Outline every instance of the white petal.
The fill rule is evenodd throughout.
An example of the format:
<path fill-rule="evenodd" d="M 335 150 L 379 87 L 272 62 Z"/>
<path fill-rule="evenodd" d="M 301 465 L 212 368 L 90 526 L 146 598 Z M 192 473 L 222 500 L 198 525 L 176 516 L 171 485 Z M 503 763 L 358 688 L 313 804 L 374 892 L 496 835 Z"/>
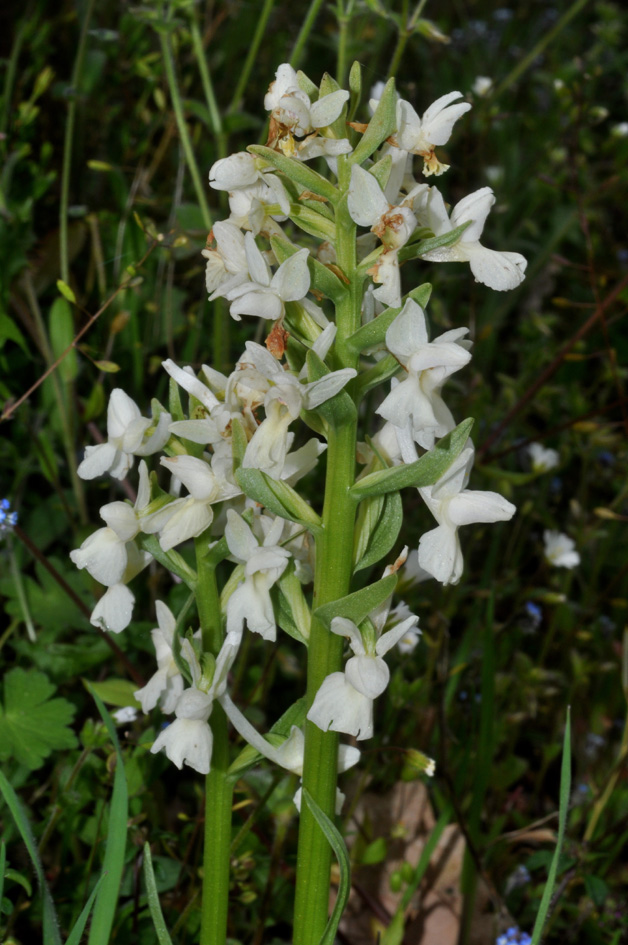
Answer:
<path fill-rule="evenodd" d="M 527 261 L 522 255 L 515 253 L 498 251 L 489 249 L 478 243 L 470 245 L 461 242 L 458 247 L 464 251 L 468 259 L 472 273 L 477 281 L 497 291 L 504 291 L 511 290 L 517 287 L 523 282 Z"/>
<path fill-rule="evenodd" d="M 468 195 L 456 204 L 451 214 L 450 222 L 452 230 L 468 221 L 472 221 L 464 232 L 462 238 L 465 242 L 472 243 L 480 239 L 486 219 L 496 200 L 491 187 L 485 187 Z"/>
<path fill-rule="evenodd" d="M 172 457 L 162 457 L 160 461 L 162 465 L 170 471 L 172 475 L 181 481 L 193 497 L 200 502 L 210 502 L 218 500 L 220 493 L 220 485 L 209 464 L 203 459 L 186 455 L 180 455 Z"/>
<path fill-rule="evenodd" d="M 324 402 L 330 399 L 343 389 L 350 380 L 357 375 L 357 371 L 351 368 L 345 368 L 331 373 L 316 381 L 310 383 L 306 385 L 307 395 L 306 393 L 305 404 L 308 409 L 314 409 Z"/>
<path fill-rule="evenodd" d="M 389 205 L 376 178 L 358 165 L 354 164 L 351 171 L 351 177 L 348 200 L 348 207 L 351 218 L 360 226 L 373 226 L 381 216 L 388 212 Z"/>
<path fill-rule="evenodd" d="M 224 534 L 230 551 L 240 562 L 245 563 L 259 548 L 259 543 L 247 523 L 232 509 L 227 509 L 227 523 Z"/>
<path fill-rule="evenodd" d="M 456 529 L 445 525 L 441 525 L 422 536 L 419 543 L 418 558 L 420 566 L 444 585 L 458 583 L 463 572 L 463 562 L 461 549 Z"/>
<path fill-rule="evenodd" d="M 101 528 L 86 539 L 79 549 L 70 552 L 70 558 L 80 570 L 85 568 L 95 580 L 104 585 L 110 587 L 121 582 L 127 563 L 127 554 L 125 545 L 111 528 Z"/>
<path fill-rule="evenodd" d="M 404 365 L 412 353 L 423 346 L 428 344 L 428 338 L 425 315 L 423 310 L 413 299 L 408 298 L 401 311 L 389 327 L 386 333 L 386 345 L 389 351 L 394 354 Z"/>
<path fill-rule="evenodd" d="M 108 437 L 113 440 L 123 436 L 130 425 L 135 421 L 142 419 L 139 408 L 131 398 L 121 389 L 114 389 L 111 393 L 108 406 L 107 425 Z"/>
<path fill-rule="evenodd" d="M 331 622 L 330 628 L 332 632 L 340 636 L 344 636 L 349 638 L 351 647 L 355 655 L 362 656 L 366 654 L 362 637 L 359 629 L 354 622 L 347 618 L 341 617 L 334 617 Z"/>
<path fill-rule="evenodd" d="M 347 661 L 345 668 L 345 674 L 346 682 L 363 695 L 372 701 L 385 691 L 390 678 L 390 673 L 387 665 L 382 659 L 368 655 L 354 656 Z"/>
<path fill-rule="evenodd" d="M 162 365 L 170 376 L 175 380 L 177 384 L 198 400 L 210 412 L 219 402 L 215 396 L 206 385 L 202 383 L 190 369 L 180 369 L 170 358 L 162 363 Z"/>
<path fill-rule="evenodd" d="M 108 442 L 100 444 L 86 447 L 84 459 L 80 464 L 77 471 L 79 476 L 86 480 L 91 480 L 101 475 L 110 470 L 116 461 L 118 454 L 116 447 L 111 443 Z M 122 454 L 123 460 L 130 465 L 133 459 Z M 123 472 L 122 476 L 117 478 L 123 478 L 128 469 Z"/>
<path fill-rule="evenodd" d="M 306 249 L 302 249 L 283 262 L 273 277 L 271 283 L 271 289 L 284 301 L 296 301 L 301 299 L 309 292 L 310 282 L 310 275 L 307 263 L 310 252 Z"/>
<path fill-rule="evenodd" d="M 312 706 L 307 715 L 308 719 L 324 731 L 330 730 L 353 735 L 360 740 L 371 737 L 373 733 L 373 702 L 346 682 L 344 673 L 338 672 L 326 677 L 316 695 Z"/>
<path fill-rule="evenodd" d="M 268 287 L 271 281 L 270 270 L 261 252 L 257 246 L 254 236 L 250 232 L 245 235 L 244 241 L 245 251 L 249 273 L 252 281 L 258 283 L 259 285 Z"/>
<path fill-rule="evenodd" d="M 159 539 L 162 550 L 167 551 L 188 539 L 200 536 L 211 524 L 213 520 L 213 511 L 211 506 L 198 502 L 193 497 L 185 499 L 176 500 L 167 507 L 170 513 L 169 517 L 160 529 Z"/>
<path fill-rule="evenodd" d="M 210 770 L 213 738 L 208 722 L 178 718 L 159 735 L 151 748 L 151 753 L 156 753 L 163 748 L 171 761 L 181 770 L 184 763 L 202 774 L 208 774 Z"/>
<path fill-rule="evenodd" d="M 377 642 L 376 647 L 376 652 L 378 656 L 382 656 L 387 652 L 407 634 L 415 628 L 418 622 L 418 618 L 415 614 L 402 621 L 397 625 L 382 635 Z M 421 631 L 416 631 L 418 636 Z"/>
<path fill-rule="evenodd" d="M 135 599 L 131 591 L 123 584 L 113 584 L 99 600 L 90 617 L 90 624 L 115 633 L 119 633 L 127 627 L 131 620 L 133 607 Z"/>
<path fill-rule="evenodd" d="M 311 123 L 314 128 L 321 128 L 332 124 L 339 116 L 345 103 L 349 98 L 349 92 L 342 89 L 336 91 L 324 96 L 312 105 L 310 111 Z"/>
<path fill-rule="evenodd" d="M 281 317 L 284 310 L 282 302 L 273 291 L 264 287 L 255 287 L 251 292 L 250 287 L 253 283 L 248 283 L 248 290 L 231 302 L 230 313 L 235 319 L 242 315 L 249 315 L 275 321 Z"/>
<path fill-rule="evenodd" d="M 476 523 L 489 523 L 509 520 L 516 513 L 516 507 L 499 494 L 491 491 L 483 491 L 465 490 L 449 502 L 448 515 L 452 523 L 458 526 Z"/>
<path fill-rule="evenodd" d="M 209 185 L 215 189 L 229 191 L 250 186 L 257 182 L 259 177 L 254 156 L 246 152 L 240 152 L 219 160 L 212 165 L 209 174 Z"/>

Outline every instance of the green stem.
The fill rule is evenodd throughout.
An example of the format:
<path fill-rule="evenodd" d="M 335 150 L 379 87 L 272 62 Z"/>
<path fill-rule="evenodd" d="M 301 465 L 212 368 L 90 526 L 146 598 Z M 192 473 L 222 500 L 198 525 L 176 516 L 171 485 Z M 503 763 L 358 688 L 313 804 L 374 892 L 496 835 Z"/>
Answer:
<path fill-rule="evenodd" d="M 227 156 L 227 136 L 223 127 L 222 120 L 208 66 L 206 55 L 198 22 L 197 8 L 193 5 L 191 9 L 191 36 L 195 55 L 200 74 L 211 123 L 212 130 L 216 138 L 218 157 L 223 158 Z"/>
<path fill-rule="evenodd" d="M 226 944 L 229 892 L 229 879 L 233 782 L 226 776 L 229 765 L 229 747 L 227 718 L 221 706 L 215 702 L 210 719 L 213 741 L 211 769 L 206 779 L 203 872 L 200 945 L 222 945 Z M 195 540 L 198 581 L 196 598 L 202 636 L 203 651 L 217 655 L 222 644 L 223 636 L 219 594 L 214 564 L 208 560 L 208 538 L 206 534 Z"/>
<path fill-rule="evenodd" d="M 212 226 L 212 219 L 204 188 L 194 154 L 188 128 L 185 119 L 175 71 L 175 66 L 169 34 L 160 31 L 159 35 L 167 80 L 175 114 L 175 118 L 185 157 L 192 180 L 197 200 L 200 207 L 205 227 L 210 231 Z"/>
<path fill-rule="evenodd" d="M 11 101 L 19 57 L 28 27 L 31 21 L 27 14 L 20 22 L 17 28 L 10 55 L 6 67 L 2 104 L 2 114 L 0 118 L 0 132 L 3 136 L 8 129 L 9 116 L 11 112 Z"/>
<path fill-rule="evenodd" d="M 551 30 L 544 34 L 527 55 L 518 61 L 516 65 L 496 89 L 494 93 L 495 99 L 507 89 L 524 73 L 547 46 L 565 27 L 574 16 L 587 5 L 588 0 L 575 0 L 571 7 L 566 11 Z"/>
<path fill-rule="evenodd" d="M 354 482 L 357 423 L 354 415 L 343 424 L 329 430 L 326 479 L 321 532 L 316 541 L 316 560 L 313 609 L 343 597 L 349 592 L 351 582 L 355 515 L 355 505 L 347 493 Z M 318 945 L 326 927 L 329 905 L 329 886 L 332 850 L 308 808 L 303 804 L 300 819 L 294 923 L 294 945 Z M 335 814 L 337 771 L 338 734 L 324 731 L 307 721 L 305 731 L 305 748 L 303 784 L 323 811 L 333 820 Z M 343 367 L 355 367 L 355 356 L 345 345 L 346 338 L 359 326 L 362 281 L 356 275 L 355 227 L 345 208 L 338 210 L 338 234 L 337 248 L 338 264 L 350 279 L 351 291 L 337 307 L 337 355 Z M 308 653 L 307 699 L 310 706 L 325 677 L 341 669 L 343 641 L 314 616 L 312 622 Z M 339 160 L 340 186 L 348 187 L 349 169 L 345 161 Z"/>
<path fill-rule="evenodd" d="M 300 61 L 303 51 L 323 2 L 323 0 L 312 0 L 304 21 L 294 46 L 289 62 L 292 67 L 296 68 Z"/>
<path fill-rule="evenodd" d="M 61 277 L 65 283 L 69 283 L 68 224 L 69 188 L 77 97 L 79 84 L 81 80 L 88 28 L 95 0 L 88 0 L 87 6 L 82 25 L 72 77 L 72 87 L 65 129 L 61 184 L 60 207 L 60 261 Z"/>
<path fill-rule="evenodd" d="M 236 111 L 240 104 L 252 70 L 257 60 L 257 54 L 263 38 L 268 20 L 274 4 L 274 0 L 265 0 L 264 5 L 260 13 L 253 39 L 250 45 L 248 54 L 240 74 L 238 82 L 228 109 L 226 114 L 231 114 Z"/>

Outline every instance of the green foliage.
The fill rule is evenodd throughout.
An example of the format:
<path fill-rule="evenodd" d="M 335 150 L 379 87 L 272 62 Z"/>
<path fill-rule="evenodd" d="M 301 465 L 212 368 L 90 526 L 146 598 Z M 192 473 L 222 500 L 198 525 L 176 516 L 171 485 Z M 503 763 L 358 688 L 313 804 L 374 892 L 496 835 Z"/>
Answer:
<path fill-rule="evenodd" d="M 15 668 L 4 675 L 4 693 L 3 704 L 0 710 L 0 759 L 5 763 L 10 757 L 32 770 L 39 768 L 53 751 L 72 748 L 77 744 L 75 735 L 69 727 L 76 711 L 74 706 L 64 698 L 50 698 L 56 689 L 43 673 Z"/>

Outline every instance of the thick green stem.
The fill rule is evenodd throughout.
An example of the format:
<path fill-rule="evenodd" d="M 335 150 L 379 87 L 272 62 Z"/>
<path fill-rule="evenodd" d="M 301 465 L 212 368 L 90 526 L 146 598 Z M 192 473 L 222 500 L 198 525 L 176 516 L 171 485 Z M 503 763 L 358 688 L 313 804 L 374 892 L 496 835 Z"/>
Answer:
<path fill-rule="evenodd" d="M 323 528 L 316 542 L 316 564 L 314 590 L 314 608 L 341 598 L 349 592 L 352 573 L 355 505 L 348 495 L 355 478 L 355 457 L 357 430 L 357 413 L 343 424 L 329 430 L 325 495 L 322 518 Z M 303 804 L 300 819 L 293 945 L 318 945 L 327 924 L 329 900 L 329 886 L 332 850 L 309 809 Z M 333 820 L 335 814 L 337 770 L 338 735 L 332 732 L 324 732 L 308 721 L 305 731 L 305 749 L 303 784 L 323 811 Z M 337 244 L 338 263 L 350 280 L 351 290 L 337 308 L 337 356 L 343 367 L 354 367 L 355 356 L 345 347 L 346 338 L 358 327 L 360 317 L 361 283 L 356 276 L 355 227 L 346 210 L 339 209 L 337 222 L 339 234 Z M 343 641 L 318 620 L 313 618 L 308 651 L 308 674 L 307 697 L 310 706 L 324 678 L 341 669 Z M 341 160 L 339 169 L 341 185 L 347 186 L 349 170 Z"/>
<path fill-rule="evenodd" d="M 227 719 L 220 705 L 215 702 L 210 719 L 213 741 L 211 769 L 206 779 L 206 788 L 200 945 L 225 945 L 227 934 L 232 802 L 233 783 L 227 777 L 229 762 L 229 749 Z M 202 536 L 195 541 L 198 579 L 196 598 L 202 636 L 203 651 L 217 655 L 222 644 L 223 636 L 219 594 L 214 565 L 207 559 L 208 537 Z"/>

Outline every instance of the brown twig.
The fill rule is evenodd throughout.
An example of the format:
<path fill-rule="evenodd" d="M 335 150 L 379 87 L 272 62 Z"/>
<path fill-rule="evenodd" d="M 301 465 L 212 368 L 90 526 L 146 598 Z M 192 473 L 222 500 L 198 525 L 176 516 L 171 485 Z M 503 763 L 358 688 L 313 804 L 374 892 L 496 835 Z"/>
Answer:
<path fill-rule="evenodd" d="M 486 454 L 494 442 L 498 439 L 514 417 L 521 411 L 552 376 L 560 366 L 567 355 L 581 338 L 585 336 L 603 316 L 605 312 L 615 301 L 628 284 L 628 276 L 625 276 L 599 305 L 587 320 L 569 340 L 531 386 L 527 390 L 477 450 L 477 454 L 481 457 Z"/>
<path fill-rule="evenodd" d="M 90 610 L 57 570 L 30 539 L 22 529 L 16 524 L 13 528 L 13 533 L 25 546 L 34 558 L 42 565 L 85 617 L 89 619 L 91 615 Z M 126 655 L 109 635 L 97 626 L 97 631 L 115 655 L 122 663 L 134 682 L 141 688 L 145 685 L 145 680 L 132 664 Z"/>
<path fill-rule="evenodd" d="M 121 283 L 118 287 L 96 313 L 89 317 L 88 321 L 79 331 L 69 346 L 64 350 L 56 361 L 50 365 L 33 385 L 17 400 L 4 408 L 0 417 L 0 422 L 10 419 L 17 408 L 28 399 L 35 390 L 52 374 L 69 353 L 72 350 L 76 348 L 78 342 L 87 332 L 110 305 L 120 292 L 127 288 L 135 276 L 133 276 Z M 154 239 L 147 251 L 138 263 L 134 264 L 137 268 L 141 267 L 158 243 Z"/>

